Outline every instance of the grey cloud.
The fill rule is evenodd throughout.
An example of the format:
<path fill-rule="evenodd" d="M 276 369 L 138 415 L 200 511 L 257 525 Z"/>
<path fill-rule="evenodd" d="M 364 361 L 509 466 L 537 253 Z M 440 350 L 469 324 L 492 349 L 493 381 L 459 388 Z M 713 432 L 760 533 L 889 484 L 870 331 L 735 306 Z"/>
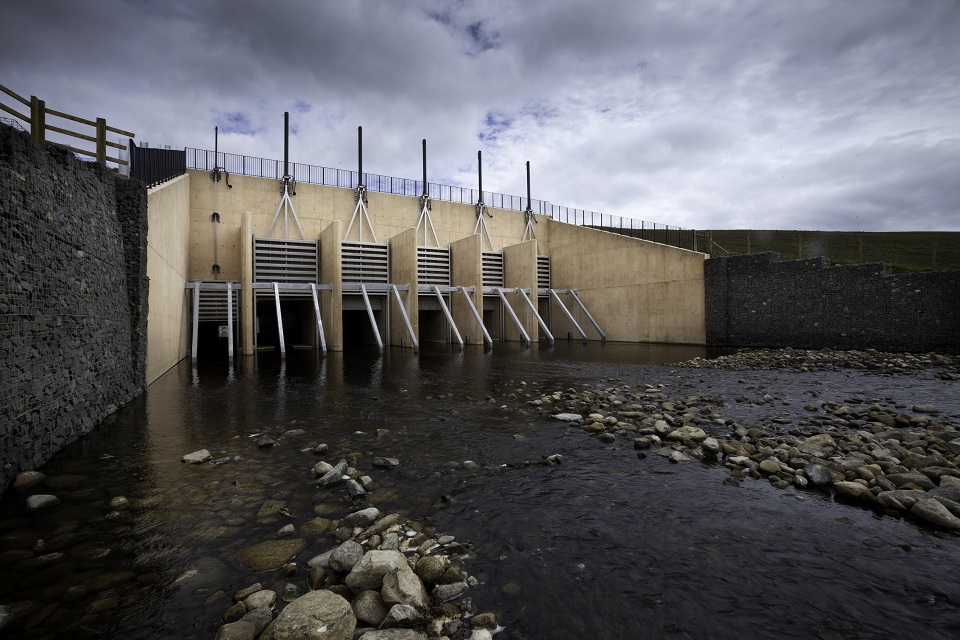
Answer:
<path fill-rule="evenodd" d="M 282 111 L 290 111 L 295 136 L 290 153 L 294 161 L 353 168 L 356 160 L 356 125 L 364 125 L 365 170 L 404 177 L 419 176 L 419 139 L 429 138 L 431 180 L 475 185 L 475 149 L 484 148 L 484 186 L 500 192 L 524 193 L 523 161 L 533 162 L 535 197 L 561 204 L 695 227 L 912 228 L 960 229 L 957 186 L 960 130 L 960 4 L 948 0 L 772 3 L 766 1 L 657 3 L 614 1 L 417 0 L 406 3 L 371 0 L 343 3 L 237 0 L 212 2 L 115 0 L 100 2 L 31 1 L 8 10 L 0 27 L 0 81 L 21 93 L 41 95 L 51 107 L 109 120 L 138 132 L 138 139 L 178 146 L 212 147 L 212 126 L 222 124 L 221 150 L 276 159 L 282 152 Z"/>

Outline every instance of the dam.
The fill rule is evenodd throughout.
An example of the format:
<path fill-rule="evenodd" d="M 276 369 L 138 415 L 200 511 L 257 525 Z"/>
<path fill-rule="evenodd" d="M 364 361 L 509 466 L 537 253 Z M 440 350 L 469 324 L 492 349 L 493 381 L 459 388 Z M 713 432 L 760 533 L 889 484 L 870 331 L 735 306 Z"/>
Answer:
<path fill-rule="evenodd" d="M 422 342 L 448 343 L 464 348 L 493 348 L 504 340 L 526 344 L 563 340 L 705 344 L 703 253 L 556 220 L 551 215 L 534 211 L 528 194 L 523 212 L 492 206 L 497 194 L 483 191 L 480 152 L 477 159 L 479 183 L 465 203 L 442 199 L 443 187 L 427 181 L 426 139 L 423 143 L 423 181 L 408 180 L 406 196 L 367 186 L 383 177 L 362 172 L 362 130 L 358 130 L 358 172 L 339 170 L 334 184 L 317 184 L 311 167 L 272 160 L 275 178 L 263 177 L 262 165 L 248 172 L 252 158 L 188 149 L 188 170 L 148 190 L 150 310 L 146 379 L 151 382 L 185 356 L 199 359 L 211 354 L 233 358 L 270 350 L 285 355 L 291 348 L 338 352 L 356 345 L 418 349 Z"/>

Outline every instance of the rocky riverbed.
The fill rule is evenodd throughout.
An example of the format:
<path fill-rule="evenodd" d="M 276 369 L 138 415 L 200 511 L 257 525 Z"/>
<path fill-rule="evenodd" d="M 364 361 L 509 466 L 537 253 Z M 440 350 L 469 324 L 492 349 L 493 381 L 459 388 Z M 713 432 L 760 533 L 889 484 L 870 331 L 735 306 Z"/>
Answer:
<path fill-rule="evenodd" d="M 540 412 L 608 444 L 631 440 L 639 458 L 652 454 L 664 456 L 674 463 L 698 461 L 722 464 L 731 470 L 724 483 L 736 485 L 748 478 L 768 480 L 773 486 L 834 492 L 839 499 L 870 507 L 886 515 L 908 516 L 926 525 L 960 532 L 960 413 L 957 409 L 958 391 L 945 399 L 947 408 L 895 398 L 830 397 L 829 390 L 808 388 L 799 399 L 738 378 L 742 393 L 735 396 L 677 393 L 666 383 L 648 383 L 637 386 L 618 384 L 588 389 L 569 388 L 539 395 L 526 403 Z M 783 350 L 752 350 L 708 360 L 699 358 L 679 365 L 685 368 L 742 371 L 793 370 L 799 372 L 866 370 L 885 376 L 925 374 L 940 380 L 960 380 L 960 358 L 936 354 L 891 354 L 871 350 L 862 352 Z M 732 408 L 747 419 L 736 420 L 727 414 Z"/>
<path fill-rule="evenodd" d="M 940 355 L 784 350 L 740 352 L 714 360 L 696 359 L 673 365 L 635 365 L 624 359 L 593 363 L 555 358 L 546 362 L 479 355 L 471 360 L 371 360 L 371 374 L 350 386 L 328 374 L 322 386 L 313 383 L 314 364 L 283 370 L 272 385 L 267 362 L 240 382 L 223 384 L 222 377 L 174 382 L 151 390 L 152 411 L 98 431 L 39 471 L 19 477 L 0 517 L 0 633 L 27 638 L 256 638 L 477 639 L 532 640 L 645 636 L 742 637 L 759 619 L 765 627 L 795 615 L 783 638 L 816 636 L 823 620 L 866 637 L 897 637 L 914 628 L 931 638 L 951 637 L 942 625 L 956 624 L 960 585 L 939 570 L 955 552 L 960 484 L 957 456 L 960 440 L 960 359 Z M 764 564 L 733 561 L 752 553 L 794 567 L 771 592 Z M 871 580 L 870 615 L 844 613 L 867 606 L 845 574 Z M 731 609 L 741 613 L 718 632 L 715 616 Z M 823 593 L 843 606 L 821 609 Z M 924 597 L 902 593 L 900 581 Z"/>

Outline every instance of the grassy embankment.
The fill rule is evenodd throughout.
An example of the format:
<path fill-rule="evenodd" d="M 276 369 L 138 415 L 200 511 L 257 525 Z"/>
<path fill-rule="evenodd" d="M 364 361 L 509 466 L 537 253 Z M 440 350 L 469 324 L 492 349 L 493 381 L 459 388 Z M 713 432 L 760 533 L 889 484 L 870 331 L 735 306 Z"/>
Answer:
<path fill-rule="evenodd" d="M 839 232 L 805 231 L 715 230 L 706 232 L 712 241 L 710 254 L 717 256 L 761 253 L 771 251 L 778 253 L 783 260 L 824 256 L 833 264 L 887 263 L 897 272 L 909 272 L 960 269 L 960 232 Z"/>

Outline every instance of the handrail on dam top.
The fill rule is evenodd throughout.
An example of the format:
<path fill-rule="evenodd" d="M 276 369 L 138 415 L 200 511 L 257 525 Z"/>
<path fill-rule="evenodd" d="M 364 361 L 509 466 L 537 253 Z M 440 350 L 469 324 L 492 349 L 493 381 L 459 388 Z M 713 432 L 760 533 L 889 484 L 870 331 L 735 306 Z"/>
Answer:
<path fill-rule="evenodd" d="M 416 197 L 426 194 L 432 199 L 475 205 L 481 199 L 487 207 L 518 211 L 526 211 L 525 198 L 469 188 L 428 182 L 425 190 L 423 180 L 400 178 L 364 172 L 361 181 L 358 171 L 289 162 L 289 174 L 296 182 L 355 189 L 361 183 L 369 191 Z M 551 217 L 556 221 L 605 230 L 659 243 L 697 251 L 699 247 L 706 247 L 706 242 L 702 241 L 702 233 L 695 230 L 552 204 L 547 201 L 534 199 L 528 204 L 535 213 Z M 230 173 L 279 180 L 283 178 L 283 161 L 186 147 L 187 169 L 211 170 L 216 166 Z"/>
<path fill-rule="evenodd" d="M 47 108 L 44 101 L 34 96 L 28 100 L 0 84 L 0 91 L 16 101 L 29 108 L 29 115 L 20 112 L 15 109 L 0 102 L 0 109 L 28 124 L 32 140 L 40 145 L 51 144 L 68 150 L 80 155 L 94 158 L 99 164 L 104 165 L 109 161 L 125 167 L 129 160 L 119 157 L 107 156 L 107 147 L 127 151 L 127 146 L 119 143 L 111 142 L 106 139 L 107 131 L 133 139 L 136 134 L 111 126 L 107 126 L 105 118 L 99 118 L 95 121 L 77 117 L 63 112 Z M 94 127 L 94 135 L 88 135 L 46 123 L 47 115 L 84 125 Z M 50 140 L 45 136 L 48 131 L 94 143 L 95 147 L 93 151 Z"/>

